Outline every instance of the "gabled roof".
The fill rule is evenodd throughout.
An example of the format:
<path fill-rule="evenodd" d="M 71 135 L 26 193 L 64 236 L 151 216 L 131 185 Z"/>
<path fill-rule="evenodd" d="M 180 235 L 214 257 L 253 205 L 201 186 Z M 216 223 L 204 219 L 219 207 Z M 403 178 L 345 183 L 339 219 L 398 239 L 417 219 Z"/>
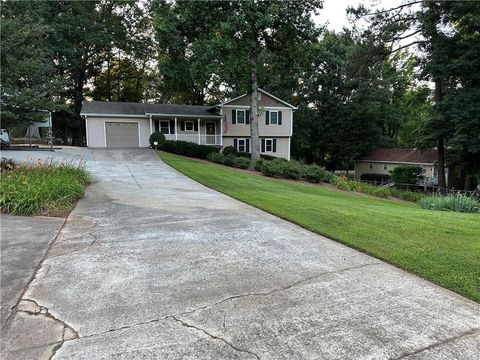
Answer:
<path fill-rule="evenodd" d="M 146 103 L 124 102 L 100 101 L 83 101 L 81 115 L 141 115 L 145 116 L 150 114 L 155 115 L 188 116 L 213 117 L 220 116 L 215 112 L 216 108 L 212 106 L 182 105 L 172 104 L 154 104 Z"/>
<path fill-rule="evenodd" d="M 410 149 L 394 148 L 389 149 L 383 148 L 378 148 L 380 149 L 375 149 L 364 155 L 357 158 L 356 160 L 361 161 L 368 161 L 391 162 L 403 163 L 422 164 L 432 164 L 437 160 L 438 156 L 438 152 L 435 148 L 434 150 L 422 151 L 414 149 Z"/>
<path fill-rule="evenodd" d="M 263 94 L 268 96 L 281 103 L 295 110 L 298 108 L 286 102 L 271 94 L 264 90 L 259 88 L 258 91 Z M 237 97 L 227 101 L 222 104 L 218 104 L 220 105 L 224 105 L 228 104 L 245 96 L 249 95 L 249 93 L 246 93 Z"/>

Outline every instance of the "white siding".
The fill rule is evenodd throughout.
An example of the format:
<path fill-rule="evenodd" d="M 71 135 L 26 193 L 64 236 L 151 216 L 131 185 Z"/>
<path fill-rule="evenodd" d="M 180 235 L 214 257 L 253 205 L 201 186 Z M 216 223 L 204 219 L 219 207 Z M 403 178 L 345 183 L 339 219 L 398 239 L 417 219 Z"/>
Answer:
<path fill-rule="evenodd" d="M 150 125 L 148 118 L 124 117 L 107 116 L 103 117 L 93 116 L 87 116 L 86 128 L 88 141 L 88 147 L 97 147 L 101 148 L 105 147 L 105 122 L 137 122 L 139 130 L 139 139 L 140 147 L 149 147 Z"/>

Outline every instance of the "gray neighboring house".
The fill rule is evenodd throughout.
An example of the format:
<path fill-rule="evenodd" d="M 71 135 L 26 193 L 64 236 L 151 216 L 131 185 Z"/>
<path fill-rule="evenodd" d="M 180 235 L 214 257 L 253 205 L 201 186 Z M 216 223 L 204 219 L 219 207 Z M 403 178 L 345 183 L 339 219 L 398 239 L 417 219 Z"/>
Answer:
<path fill-rule="evenodd" d="M 87 146 L 97 148 L 141 147 L 148 147 L 150 134 L 156 131 L 162 132 L 168 140 L 179 140 L 220 147 L 233 146 L 240 152 L 250 152 L 249 95 L 245 94 L 227 102 L 213 106 L 202 106 L 167 104 L 157 104 L 122 102 L 88 101 L 83 102 L 81 114 L 85 120 Z M 291 139 L 293 128 L 293 112 L 297 108 L 263 90 L 259 89 L 259 129 L 261 153 L 283 158 L 290 160 Z"/>

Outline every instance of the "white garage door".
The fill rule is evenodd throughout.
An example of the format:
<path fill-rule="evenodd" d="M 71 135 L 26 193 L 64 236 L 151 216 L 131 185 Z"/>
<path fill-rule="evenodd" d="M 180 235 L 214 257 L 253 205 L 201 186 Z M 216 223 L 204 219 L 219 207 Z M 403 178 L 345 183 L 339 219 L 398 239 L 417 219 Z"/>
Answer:
<path fill-rule="evenodd" d="M 106 146 L 109 148 L 132 147 L 139 147 L 139 131 L 137 122 L 105 122 L 106 134 Z"/>

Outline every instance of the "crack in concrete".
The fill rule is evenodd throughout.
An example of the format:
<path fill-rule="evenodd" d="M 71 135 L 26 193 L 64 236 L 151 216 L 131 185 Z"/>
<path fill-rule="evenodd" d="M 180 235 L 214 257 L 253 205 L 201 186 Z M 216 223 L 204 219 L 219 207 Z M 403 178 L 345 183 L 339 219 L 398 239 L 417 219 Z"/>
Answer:
<path fill-rule="evenodd" d="M 442 345 L 448 344 L 452 342 L 461 338 L 470 336 L 480 332 L 480 328 L 473 328 L 469 330 L 461 333 L 455 336 L 450 337 L 436 342 L 427 346 L 411 352 L 405 353 L 399 356 L 394 358 L 390 358 L 390 360 L 397 360 L 404 359 L 410 356 L 422 353 L 422 352 L 430 350 Z"/>
<path fill-rule="evenodd" d="M 125 165 L 129 171 L 136 184 L 137 184 L 140 189 L 142 189 L 141 185 L 139 183 L 135 177 L 129 166 L 125 164 Z"/>
<path fill-rule="evenodd" d="M 61 340 L 52 344 L 56 346 L 52 349 L 52 353 L 49 359 L 52 359 L 56 352 L 62 347 L 64 342 L 80 338 L 78 332 L 69 325 L 56 317 L 51 313 L 48 308 L 37 303 L 35 300 L 31 299 L 23 298 L 12 308 L 12 312 L 22 312 L 32 316 L 44 316 L 51 319 L 56 322 L 62 324 L 62 333 Z"/>
<path fill-rule="evenodd" d="M 186 311 L 172 315 L 166 315 L 162 317 L 122 326 L 117 328 L 112 328 L 101 332 L 84 335 L 78 338 L 80 339 L 93 337 L 113 332 L 157 322 L 171 318 L 192 314 L 198 311 L 214 307 L 225 302 L 245 297 L 256 296 L 266 296 L 277 292 L 284 291 L 324 276 L 326 275 L 340 273 L 351 270 L 358 269 L 369 266 L 378 265 L 382 263 L 377 262 L 375 263 L 370 263 L 353 266 L 334 271 L 329 271 L 325 272 L 299 280 L 286 286 L 280 287 L 266 292 L 238 294 L 224 298 L 212 304 L 201 306 L 192 310 Z M 75 340 L 77 339 L 71 339 L 65 341 Z"/>
<path fill-rule="evenodd" d="M 248 354 L 254 356 L 256 359 L 261 360 L 261 358 L 255 353 L 249 350 L 240 348 L 231 342 L 219 336 L 212 334 L 206 330 L 192 324 L 190 324 L 185 321 L 180 319 L 175 316 L 168 317 L 182 324 L 185 327 L 194 329 L 203 333 L 209 337 L 215 340 L 223 342 L 225 344 L 234 350 L 238 352 L 240 352 Z"/>
<path fill-rule="evenodd" d="M 173 315 L 174 316 L 179 316 L 192 314 L 198 311 L 214 307 L 225 302 L 245 297 L 262 296 L 266 296 L 275 293 L 287 290 L 324 276 L 331 274 L 336 274 L 351 270 L 358 269 L 369 266 L 379 265 L 381 263 L 375 262 L 377 263 L 370 263 L 349 267 L 335 271 L 328 271 L 299 280 L 289 285 L 277 288 L 266 292 L 250 293 L 239 294 L 230 296 L 212 304 L 201 306 L 192 310 L 180 313 Z"/>
<path fill-rule="evenodd" d="M 37 274 L 42 267 L 45 260 L 50 252 L 50 251 L 66 224 L 69 217 L 70 217 L 71 212 L 65 219 L 61 226 L 59 228 L 56 234 L 52 240 L 48 245 L 46 250 L 40 261 L 37 265 L 30 279 L 21 293 L 16 303 L 12 308 L 12 309 L 16 307 L 20 302 L 25 294 L 27 290 L 35 279 Z M 15 311 L 11 311 L 7 318 L 7 319 L 1 329 L 2 332 L 9 322 L 14 312 Z"/>

